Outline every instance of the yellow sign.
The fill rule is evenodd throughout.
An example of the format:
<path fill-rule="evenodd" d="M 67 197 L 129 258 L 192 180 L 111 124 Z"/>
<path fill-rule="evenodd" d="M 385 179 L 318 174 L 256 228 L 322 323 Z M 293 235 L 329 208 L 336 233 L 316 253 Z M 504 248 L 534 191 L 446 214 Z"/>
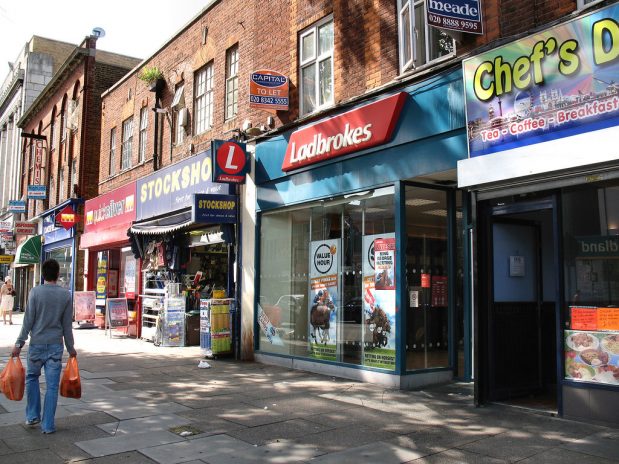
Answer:
<path fill-rule="evenodd" d="M 0 264 L 9 264 L 13 262 L 14 256 L 10 255 L 0 255 Z"/>

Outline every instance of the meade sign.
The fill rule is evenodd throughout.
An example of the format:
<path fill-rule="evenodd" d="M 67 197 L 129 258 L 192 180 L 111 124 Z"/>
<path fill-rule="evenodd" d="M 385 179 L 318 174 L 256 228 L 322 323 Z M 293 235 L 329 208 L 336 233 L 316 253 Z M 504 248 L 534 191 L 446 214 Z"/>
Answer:
<path fill-rule="evenodd" d="M 301 167 L 375 146 L 386 142 L 390 139 L 408 94 L 403 92 L 388 97 L 293 132 L 290 138 L 282 167 L 283 171 L 287 172 Z"/>

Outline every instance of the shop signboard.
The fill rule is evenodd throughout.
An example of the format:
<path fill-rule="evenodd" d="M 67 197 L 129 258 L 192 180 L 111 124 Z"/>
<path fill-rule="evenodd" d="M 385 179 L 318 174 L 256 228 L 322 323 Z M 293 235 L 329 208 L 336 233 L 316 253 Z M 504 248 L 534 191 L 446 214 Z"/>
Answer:
<path fill-rule="evenodd" d="M 108 259 L 107 252 L 99 252 L 97 258 L 97 264 L 96 287 L 95 285 L 96 293 L 96 300 L 102 300 L 100 304 L 104 302 L 107 296 L 107 271 Z"/>
<path fill-rule="evenodd" d="M 427 19 L 429 25 L 444 29 L 447 29 L 476 34 L 483 34 L 483 28 L 481 0 L 429 0 L 426 5 Z"/>
<path fill-rule="evenodd" d="M 619 385 L 619 331 L 610 332 L 602 331 L 583 331 L 568 330 L 564 331 L 565 343 L 565 378 L 573 381 L 615 385 Z"/>
<path fill-rule="evenodd" d="M 62 227 L 56 227 L 56 213 L 52 213 L 43 218 L 43 229 L 44 241 L 46 245 L 53 243 L 73 237 L 73 228 L 65 229 Z"/>
<path fill-rule="evenodd" d="M 230 185 L 212 182 L 212 161 L 210 151 L 206 151 L 160 170 L 137 181 L 136 220 L 142 220 L 191 207 L 193 203 L 193 194 L 199 193 L 218 194 L 231 194 Z"/>
<path fill-rule="evenodd" d="M 123 298 L 108 298 L 106 302 L 106 315 L 109 327 L 113 328 L 124 327 L 129 327 L 128 308 L 127 299 Z"/>
<path fill-rule="evenodd" d="M 395 337 L 396 332 L 395 305 L 395 285 L 394 280 L 395 260 L 395 233 L 375 235 L 367 235 L 363 237 L 363 268 L 362 290 L 363 300 L 362 304 L 363 312 L 363 365 L 373 367 L 389 369 L 394 369 L 396 352 Z M 388 276 L 391 276 L 391 282 L 387 282 Z"/>
<path fill-rule="evenodd" d="M 34 235 L 36 232 L 37 225 L 33 223 L 25 222 L 15 222 L 14 231 L 16 236 L 17 235 Z"/>
<path fill-rule="evenodd" d="M 401 92 L 316 123 L 299 129 L 292 133 L 289 140 L 282 167 L 282 171 L 287 172 L 306 166 L 366 149 L 388 142 L 391 138 L 401 111 L 408 96 L 407 92 Z"/>
<path fill-rule="evenodd" d="M 42 140 L 37 140 L 35 143 L 35 151 L 34 174 L 34 184 L 41 185 L 41 178 L 43 162 L 43 153 L 44 149 Z"/>
<path fill-rule="evenodd" d="M 12 255 L 8 255 L 4 254 L 6 255 L 0 255 L 0 264 L 9 264 L 13 262 L 14 258 L 14 256 Z"/>
<path fill-rule="evenodd" d="M 45 200 L 47 197 L 47 189 L 45 185 L 28 185 L 27 190 L 27 198 L 35 200 Z"/>
<path fill-rule="evenodd" d="M 92 291 L 76 291 L 74 294 L 74 317 L 75 321 L 95 321 L 96 305 L 96 293 Z"/>
<path fill-rule="evenodd" d="M 270 70 L 259 70 L 252 73 L 250 77 L 250 107 L 261 109 L 275 113 L 279 110 L 286 111 L 289 109 L 289 81 L 286 76 L 278 72 Z"/>
<path fill-rule="evenodd" d="M 0 233 L 2 233 L 9 232 L 13 230 L 13 222 L 11 221 L 0 221 Z"/>
<path fill-rule="evenodd" d="M 221 195 L 195 194 L 192 212 L 192 218 L 194 222 L 199 223 L 213 224 L 228 223 L 232 224 L 237 222 L 238 198 L 236 195 Z"/>
<path fill-rule="evenodd" d="M 124 281 L 125 297 L 132 300 L 136 298 L 136 283 L 137 261 L 135 257 L 131 255 L 127 255 L 125 258 L 124 275 Z"/>
<path fill-rule="evenodd" d="M 575 237 L 576 247 L 576 255 L 580 258 L 602 258 L 615 257 L 619 256 L 619 236 L 585 236 Z"/>
<path fill-rule="evenodd" d="M 59 211 L 55 213 L 55 226 L 59 228 L 61 227 L 67 230 L 72 228 L 78 221 L 78 217 L 75 211 L 72 206 L 68 205 Z"/>
<path fill-rule="evenodd" d="M 9 202 L 8 209 L 7 209 L 9 213 L 19 214 L 20 213 L 25 213 L 26 211 L 26 202 L 21 200 L 10 200 Z"/>
<path fill-rule="evenodd" d="M 309 301 L 309 333 L 310 357 L 327 360 L 337 360 L 337 332 L 339 299 L 339 286 L 341 243 L 340 239 L 312 241 L 310 245 L 310 254 L 309 258 L 310 266 Z"/>
<path fill-rule="evenodd" d="M 471 158 L 611 127 L 619 125 L 619 85 L 616 81 L 619 73 L 619 28 L 617 24 L 619 5 L 616 4 L 468 59 L 463 62 L 469 153 Z"/>
<path fill-rule="evenodd" d="M 214 153 L 214 162 L 213 181 L 216 182 L 237 184 L 241 184 L 245 183 L 246 174 L 248 173 L 250 164 L 249 155 L 246 149 L 246 144 L 232 141 L 213 140 L 212 145 L 212 153 Z"/>
<path fill-rule="evenodd" d="M 127 230 L 136 218 L 136 207 L 135 203 L 136 189 L 136 181 L 128 184 L 90 200 L 86 200 L 84 209 L 85 213 L 84 233 L 81 238 L 81 247 L 86 248 L 94 245 L 128 241 Z"/>

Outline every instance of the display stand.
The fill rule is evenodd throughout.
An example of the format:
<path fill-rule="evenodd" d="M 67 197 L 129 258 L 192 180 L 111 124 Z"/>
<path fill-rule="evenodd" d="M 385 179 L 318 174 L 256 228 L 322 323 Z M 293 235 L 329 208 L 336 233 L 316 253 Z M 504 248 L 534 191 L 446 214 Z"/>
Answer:
<path fill-rule="evenodd" d="M 113 330 L 119 328 L 126 327 L 128 331 L 129 324 L 128 311 L 128 304 L 126 298 L 108 298 L 106 302 L 105 329 L 105 334 L 107 335 L 109 329 L 109 337 L 112 338 Z"/>
<path fill-rule="evenodd" d="M 142 300 L 142 317 L 141 338 L 150 341 L 154 341 L 156 333 L 156 326 L 160 313 L 163 309 L 167 294 L 166 286 L 167 281 L 162 278 L 147 271 L 143 271 L 143 291 L 139 296 Z"/>
<path fill-rule="evenodd" d="M 230 309 L 231 303 L 235 300 L 232 298 L 221 298 L 217 299 L 204 299 L 200 301 L 200 344 L 203 354 L 207 357 L 214 357 L 228 355 L 232 354 L 233 350 L 232 341 L 232 323 Z"/>

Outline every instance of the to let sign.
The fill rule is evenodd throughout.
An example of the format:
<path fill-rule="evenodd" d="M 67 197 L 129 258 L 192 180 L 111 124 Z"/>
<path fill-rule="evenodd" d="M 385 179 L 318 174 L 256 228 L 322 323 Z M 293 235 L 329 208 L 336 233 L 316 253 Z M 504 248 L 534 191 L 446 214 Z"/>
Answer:
<path fill-rule="evenodd" d="M 245 178 L 249 164 L 249 159 L 245 144 L 229 141 L 214 140 L 212 143 L 212 152 L 215 159 L 215 168 L 213 174 L 213 181 L 220 183 L 233 183 L 238 184 L 245 183 Z"/>
<path fill-rule="evenodd" d="M 483 34 L 482 16 L 481 9 L 480 0 L 429 0 L 426 4 L 428 24 L 440 28 L 447 29 L 476 34 Z"/>
<path fill-rule="evenodd" d="M 250 107 L 273 111 L 282 110 L 287 111 L 289 108 L 289 82 L 287 77 L 282 74 L 275 71 L 267 70 L 260 70 L 252 73 L 250 79 Z"/>

